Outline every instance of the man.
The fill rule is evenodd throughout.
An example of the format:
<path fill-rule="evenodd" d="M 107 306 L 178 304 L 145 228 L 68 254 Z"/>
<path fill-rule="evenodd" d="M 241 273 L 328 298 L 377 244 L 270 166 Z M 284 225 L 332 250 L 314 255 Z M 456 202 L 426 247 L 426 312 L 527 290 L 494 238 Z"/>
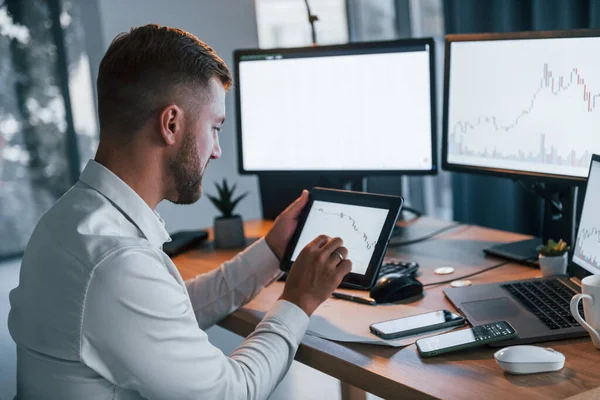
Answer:
<path fill-rule="evenodd" d="M 249 337 L 228 357 L 211 345 L 203 331 L 251 299 L 260 289 L 277 277 L 279 261 L 296 226 L 296 219 L 307 200 L 307 191 L 278 218 L 268 235 L 214 271 L 184 283 L 174 265 L 162 251 L 162 244 L 170 239 L 155 208 L 163 199 L 185 205 L 199 200 L 203 174 L 210 160 L 220 158 L 219 133 L 225 119 L 225 93 L 232 83 L 230 72 L 214 51 L 194 36 L 180 30 L 148 24 L 116 37 L 102 60 L 97 81 L 100 128 L 100 144 L 94 161 L 89 162 L 77 183 L 41 219 L 30 240 L 23 259 L 19 286 L 11 292 L 10 332 L 17 345 L 18 398 L 61 399 L 266 399 L 285 374 L 308 325 L 308 317 L 333 291 L 352 267 L 340 238 L 318 237 L 302 251 L 289 274 L 282 296 Z"/>

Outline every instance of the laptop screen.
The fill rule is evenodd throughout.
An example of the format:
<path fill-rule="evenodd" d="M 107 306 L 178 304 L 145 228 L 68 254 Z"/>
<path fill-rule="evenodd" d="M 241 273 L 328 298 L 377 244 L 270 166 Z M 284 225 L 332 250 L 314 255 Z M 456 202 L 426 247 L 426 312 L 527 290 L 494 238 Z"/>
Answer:
<path fill-rule="evenodd" d="M 600 162 L 596 157 L 592 162 L 589 174 L 586 193 L 573 257 L 574 262 L 592 274 L 600 274 L 600 207 L 598 206 L 600 203 Z"/>

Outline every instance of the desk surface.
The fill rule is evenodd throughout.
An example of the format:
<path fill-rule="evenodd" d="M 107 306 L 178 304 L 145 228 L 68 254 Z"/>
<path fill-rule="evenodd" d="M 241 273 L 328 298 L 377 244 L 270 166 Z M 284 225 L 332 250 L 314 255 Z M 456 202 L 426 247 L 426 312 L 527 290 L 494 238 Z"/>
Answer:
<path fill-rule="evenodd" d="M 530 399 L 563 398 L 575 395 L 600 386 L 600 352 L 595 349 L 589 339 L 580 339 L 551 342 L 545 344 L 566 355 L 565 367 L 559 372 L 524 376 L 507 375 L 496 365 L 493 357 L 494 349 L 488 348 L 474 349 L 426 359 L 419 357 L 414 344 L 401 349 L 371 345 L 339 343 L 306 335 L 296 355 L 296 360 L 371 393 L 386 398 L 431 398 L 463 399 L 468 398 L 506 398 L 507 394 Z M 485 257 L 481 250 L 493 243 L 510 242 L 527 238 L 526 236 L 473 226 L 461 226 L 429 241 L 389 251 L 388 255 L 419 262 L 422 274 L 419 279 L 425 284 L 466 274 L 498 263 L 498 259 Z M 242 336 L 247 336 L 276 301 L 282 291 L 283 283 L 276 282 L 262 291 L 254 300 L 221 322 L 221 326 Z M 209 271 L 236 254 L 238 250 L 213 250 L 210 244 L 178 256 L 174 261 L 184 279 Z M 538 269 L 516 264 L 509 264 L 500 268 L 470 278 L 474 284 L 530 278 L 541 275 Z M 410 304 L 431 310 L 454 309 L 441 292 L 447 285 L 428 287 L 424 297 Z M 407 227 L 409 238 L 421 236 L 447 224 L 430 218 L 422 218 Z M 265 234 L 272 224 L 267 221 L 250 221 L 245 224 L 246 237 L 259 237 Z M 449 276 L 436 276 L 432 270 L 441 266 L 454 266 L 458 272 Z M 387 306 L 389 317 L 394 318 L 394 306 Z M 345 302 L 351 307 L 372 307 Z"/>

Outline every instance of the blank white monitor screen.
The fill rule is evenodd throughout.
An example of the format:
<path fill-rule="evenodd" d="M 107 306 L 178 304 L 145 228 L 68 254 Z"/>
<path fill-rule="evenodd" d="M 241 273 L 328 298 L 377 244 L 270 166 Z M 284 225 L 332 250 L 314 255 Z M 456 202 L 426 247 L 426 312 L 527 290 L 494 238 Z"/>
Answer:
<path fill-rule="evenodd" d="M 236 84 L 239 89 L 242 169 L 249 172 L 272 171 L 418 171 L 432 171 L 435 167 L 432 146 L 432 113 L 430 63 L 431 44 L 415 45 L 407 46 L 323 51 L 318 49 L 298 53 L 288 52 L 241 56 L 238 65 L 239 80 Z"/>
<path fill-rule="evenodd" d="M 467 41 L 450 42 L 447 117 L 447 163 L 456 165 L 548 175 L 582 178 L 586 177 L 592 154 L 600 152 L 600 56 L 600 37 L 574 37 L 569 38 L 514 39 Z"/>

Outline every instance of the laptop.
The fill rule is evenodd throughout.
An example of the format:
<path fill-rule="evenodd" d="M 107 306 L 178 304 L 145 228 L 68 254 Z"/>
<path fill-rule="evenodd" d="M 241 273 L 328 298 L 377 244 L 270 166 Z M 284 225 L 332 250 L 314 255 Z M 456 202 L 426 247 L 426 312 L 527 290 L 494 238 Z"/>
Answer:
<path fill-rule="evenodd" d="M 505 320 L 509 322 L 516 330 L 519 338 L 502 342 L 498 345 L 531 343 L 554 340 L 587 336 L 589 334 L 575 321 L 570 312 L 570 299 L 577 293 L 581 293 L 580 280 L 589 275 L 600 274 L 600 190 L 600 155 L 593 155 L 589 173 L 586 193 L 572 261 L 568 267 L 567 276 L 513 281 L 446 289 L 444 293 L 449 300 L 467 319 L 474 326 Z M 583 314 L 580 301 L 580 313 Z"/>

